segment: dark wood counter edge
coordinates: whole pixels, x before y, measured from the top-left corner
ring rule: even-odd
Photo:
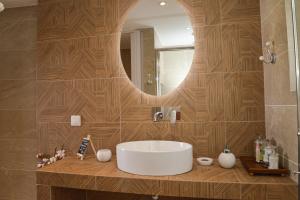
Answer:
[[[269,188],[277,187],[284,188],[292,194],[292,196],[296,196],[297,190],[297,185],[294,181],[284,182],[251,182],[236,180],[238,181],[230,181],[192,180],[182,178],[178,179],[173,175],[171,180],[167,177],[152,177],[133,175],[121,172],[122,175],[112,176],[108,170],[107,175],[88,174],[64,172],[47,170],[51,168],[51,166],[36,170],[38,188],[39,187],[44,186],[54,187],[71,188],[98,191],[128,193],[150,195],[172,196],[181,197],[207,198],[210,199],[242,199],[245,192],[249,193],[249,189],[254,192],[258,191],[263,192],[273,191]],[[190,172],[186,173],[187,176],[194,171],[194,169]],[[282,177],[285,181],[288,177]],[[262,179],[265,177],[258,177],[258,179]],[[251,179],[251,176],[247,174]]]

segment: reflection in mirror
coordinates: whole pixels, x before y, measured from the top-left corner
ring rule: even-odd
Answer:
[[[155,0],[140,0],[135,8],[129,14],[123,27],[121,39],[121,56],[124,68],[127,75],[133,83],[133,84],[144,92],[152,95],[161,96],[166,94],[177,88],[187,75],[191,67],[194,53],[194,37],[190,20],[183,8],[176,0],[161,1]]]

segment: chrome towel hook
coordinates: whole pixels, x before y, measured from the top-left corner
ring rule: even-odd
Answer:
[[[264,55],[259,57],[259,60],[263,61],[266,64],[275,64],[276,62],[276,53],[274,51],[274,42],[272,41],[267,41],[265,45],[263,53]]]

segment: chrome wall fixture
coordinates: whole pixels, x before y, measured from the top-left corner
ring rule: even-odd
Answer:
[[[260,56],[259,59],[260,60],[266,64],[275,64],[276,62],[276,53],[274,51],[274,42],[272,41],[267,41],[263,50],[263,56]]]

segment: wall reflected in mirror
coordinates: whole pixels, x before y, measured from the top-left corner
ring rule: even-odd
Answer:
[[[136,87],[148,94],[158,96],[164,95],[174,90],[180,85],[187,75],[190,70],[192,64],[194,53],[194,37],[191,23],[189,18],[181,4],[175,0],[168,0],[163,4],[157,0],[140,0],[136,6],[129,13],[122,30],[120,51],[123,65],[127,75]]]

